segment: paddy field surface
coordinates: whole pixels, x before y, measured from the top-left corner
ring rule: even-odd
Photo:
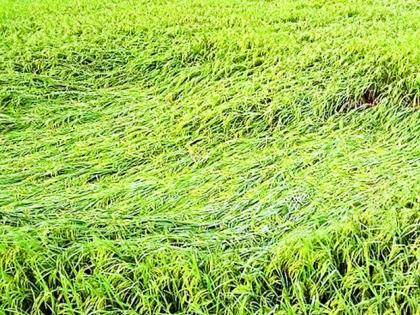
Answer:
[[[274,1],[204,0],[102,1],[50,0],[18,1],[0,0],[0,314],[405,314],[420,314],[420,3],[415,0],[281,0]]]

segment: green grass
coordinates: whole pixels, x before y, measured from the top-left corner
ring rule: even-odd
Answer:
[[[0,314],[420,314],[420,6],[417,0],[376,0],[368,1],[316,0],[242,1],[237,0],[69,1],[14,1],[0,0]]]

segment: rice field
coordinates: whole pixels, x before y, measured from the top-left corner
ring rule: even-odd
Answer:
[[[114,0],[0,0],[0,314],[353,314],[420,314],[420,3],[415,0],[243,0]]]

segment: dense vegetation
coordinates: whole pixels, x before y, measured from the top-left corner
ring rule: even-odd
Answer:
[[[72,0],[0,1],[0,314],[418,314],[420,310],[420,108],[420,3],[416,0],[373,0],[369,1],[309,0],[247,1],[231,0],[76,1]]]

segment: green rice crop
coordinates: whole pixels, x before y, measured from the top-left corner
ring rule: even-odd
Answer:
[[[125,0],[121,1],[97,0],[0,0],[0,314],[420,314],[420,3],[416,0],[244,0]]]

